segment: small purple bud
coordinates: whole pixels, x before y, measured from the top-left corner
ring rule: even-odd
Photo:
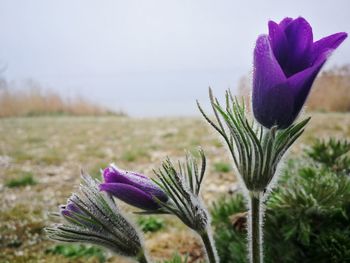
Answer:
[[[259,123],[268,128],[276,125],[281,129],[289,127],[295,120],[299,114],[307,98],[313,83],[317,75],[331,54],[347,37],[347,33],[342,32],[331,35],[314,42],[313,37],[312,29],[309,23],[303,17],[294,19],[286,18],[279,23],[270,21],[268,25],[270,34],[258,36],[254,52],[254,62],[253,85],[252,101],[254,116]]]
[[[104,183],[99,186],[101,191],[105,191],[109,193],[119,199],[129,204],[142,209],[147,210],[156,210],[160,207],[153,197],[155,197],[161,201],[166,202],[168,199],[168,197],[161,188],[156,185],[152,180],[145,176],[137,173],[133,172],[124,171],[112,165],[103,170]]]
[[[67,205],[61,207],[60,214],[68,220],[73,219],[78,221],[83,221],[77,215],[79,214],[83,216],[85,216],[85,213],[76,205],[71,201],[68,201]],[[80,222],[82,223],[84,222]]]

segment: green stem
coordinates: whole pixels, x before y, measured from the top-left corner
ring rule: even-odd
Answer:
[[[144,252],[143,251],[141,252],[140,253],[137,258],[137,261],[140,263],[148,263],[148,261],[146,257]]]
[[[208,262],[212,263],[216,263],[219,262],[217,253],[215,247],[213,239],[211,235],[211,232],[208,228],[207,230],[200,234],[206,250],[208,259]]]
[[[262,242],[262,227],[261,227],[263,215],[262,214],[263,212],[261,208],[261,200],[264,193],[258,192],[250,192],[250,205],[249,216],[250,220],[248,229],[250,237],[249,239],[250,261],[252,263],[263,263]]]

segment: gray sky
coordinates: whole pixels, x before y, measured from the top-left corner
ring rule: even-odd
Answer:
[[[252,52],[256,38],[259,34],[267,32],[267,21],[270,19],[278,21],[286,16],[295,17],[302,15],[312,24],[315,39],[340,31],[350,32],[350,0],[335,0],[331,1],[313,0],[274,1],[270,0],[259,1],[155,0],[113,0],[63,0],[57,1],[41,0],[0,0],[0,62],[7,65],[7,70],[4,74],[7,79],[12,80],[32,78],[68,97],[81,95],[93,101],[104,104],[115,109],[121,108],[134,116],[192,115],[198,112],[195,106],[195,98],[207,103],[207,89],[210,85],[220,97],[227,88],[235,89],[240,76],[250,72],[252,64]],[[338,64],[350,63],[350,43],[348,39],[332,57],[327,66]]]

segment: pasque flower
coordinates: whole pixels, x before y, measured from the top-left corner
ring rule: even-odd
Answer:
[[[86,243],[98,245],[108,249],[118,254],[136,259],[140,262],[148,262],[143,247],[143,241],[142,237],[132,224],[125,217],[109,194],[100,191],[98,186],[99,182],[83,172],[82,175],[82,184],[80,185],[79,192],[72,194],[65,205],[61,205],[59,213],[53,213],[52,215],[64,220],[60,220],[56,223],[49,227],[45,228],[49,238],[58,241],[67,242]]]
[[[157,183],[167,194],[169,198],[169,202],[158,202],[163,207],[158,212],[163,212],[175,215],[185,224],[199,234],[206,249],[208,262],[213,263],[219,262],[219,260],[212,235],[210,224],[210,217],[200,195],[201,186],[204,178],[206,167],[206,158],[204,152],[200,149],[198,152],[201,157],[201,163],[199,166],[193,154],[187,154],[184,162],[178,161],[176,166],[171,162],[169,158],[164,161],[161,168],[155,172],[158,178]]]
[[[298,115],[305,102],[314,81],[318,73],[330,55],[346,38],[347,34],[343,32],[337,33],[323,38],[315,42],[313,40],[313,35],[311,26],[304,18],[300,17],[295,19],[289,18],[285,18],[279,24],[269,20],[269,34],[259,36],[257,40],[254,55],[253,91],[252,98],[253,110],[256,120],[265,127],[270,128],[275,125],[280,129],[286,128],[292,124]]]
[[[105,191],[125,202],[136,207],[146,210],[156,210],[160,207],[155,198],[165,203],[168,199],[167,195],[149,178],[145,176],[138,173],[132,172],[124,171],[112,165],[103,170],[104,183],[99,186],[101,191]]]

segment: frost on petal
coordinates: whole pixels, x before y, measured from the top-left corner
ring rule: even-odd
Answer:
[[[111,182],[116,183],[121,183],[133,186],[145,192],[155,196],[161,200],[166,202],[167,198],[167,197],[163,191],[154,183],[153,183],[151,179],[145,176],[141,176],[138,174],[133,172],[123,171],[123,173],[119,173],[118,179]]]
[[[147,179],[136,177],[132,177],[134,178],[130,178],[130,182],[129,184],[136,187],[145,192],[155,196],[156,197],[162,201],[166,202],[168,199],[167,195],[150,179],[148,177]]]
[[[283,82],[286,78],[279,64],[275,57],[271,47],[270,42],[267,35],[261,35],[257,40],[254,52],[254,70],[253,74],[254,84],[254,91],[262,92],[274,86]]]
[[[125,172],[118,169],[117,169],[111,165],[103,170],[103,174],[104,180],[106,183],[113,183],[113,182],[117,183],[122,181],[125,176]]]
[[[258,38],[254,52],[254,61],[253,84],[253,93],[252,97],[253,101],[253,107],[254,115],[260,123],[267,123],[261,119],[258,119],[257,116],[262,117],[267,116],[263,113],[267,110],[263,107],[266,107],[267,97],[270,90],[274,90],[275,87],[280,85],[285,82],[286,78],[273,53],[268,36],[263,35]]]
[[[160,200],[164,202],[168,201],[168,196],[149,178],[145,176],[138,173],[126,171],[120,169],[112,165],[105,169],[103,173],[104,181],[107,184],[114,184],[114,183],[132,186],[132,187],[136,188],[142,192],[151,196],[151,195],[156,197]],[[120,196],[115,196],[118,197]]]
[[[159,206],[153,199],[151,195],[151,194],[146,193],[139,189],[133,186],[120,183],[106,183],[104,184],[100,184],[100,187],[99,185],[101,191],[105,191],[125,202],[136,207],[147,210],[155,210],[159,208]]]
[[[106,183],[110,183],[114,182],[117,183],[121,183],[128,182],[129,179],[130,181],[130,178],[139,178],[148,179],[147,177],[137,173],[125,171],[120,169],[113,165],[110,165],[110,166],[105,169],[104,168],[103,174],[104,180]]]
[[[282,31],[278,24],[272,21],[269,21],[268,25],[269,29],[269,38],[272,49],[277,60],[283,69],[283,65],[285,65],[288,57],[288,44],[286,36],[283,30]]]

